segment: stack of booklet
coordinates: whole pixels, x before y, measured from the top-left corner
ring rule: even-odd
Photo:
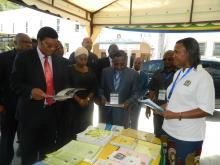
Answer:
[[[80,141],[86,142],[88,143],[97,145],[102,146],[106,145],[112,138],[113,133],[112,132],[112,131],[105,130],[95,127],[89,126],[86,130],[78,134],[77,135],[77,140]]]
[[[97,127],[98,128],[105,130],[107,130],[112,131],[114,136],[120,135],[121,133],[124,129],[124,127],[122,126],[113,125],[109,124],[99,123]]]
[[[120,131],[120,135],[114,136],[112,131],[105,130],[106,127],[111,128],[105,124],[101,124],[97,127],[90,126],[83,132],[77,135],[77,141],[74,140],[70,142],[57,151],[47,155],[47,158],[39,165],[103,165],[158,165],[160,161],[160,157],[161,147],[160,141],[152,134],[144,132],[131,129],[127,129]],[[117,128],[117,126],[114,127]]]
[[[80,163],[81,162],[94,163],[97,159],[97,158],[100,153],[102,148],[99,146],[82,142],[77,141],[73,140],[57,151],[47,155],[47,158],[43,161],[45,164],[54,165],[75,165]]]

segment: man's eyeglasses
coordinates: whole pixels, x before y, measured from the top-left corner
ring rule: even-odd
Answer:
[[[60,46],[57,44],[55,44],[57,45],[48,43],[45,41],[40,42],[44,44],[43,45],[47,47],[48,49],[52,49],[56,50],[59,49]]]

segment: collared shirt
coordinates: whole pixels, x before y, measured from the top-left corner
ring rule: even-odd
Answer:
[[[109,55],[108,59],[109,57],[110,66],[112,66],[113,65],[112,60],[112,59]]]
[[[171,97],[168,103],[167,109],[173,112],[186,112],[195,109],[200,108],[201,110],[210,114],[213,114],[215,107],[215,93],[213,80],[210,74],[200,65],[195,69],[193,68],[186,76],[181,79],[182,75],[187,72],[187,68],[184,72],[181,70],[177,71],[174,76],[173,83],[177,77],[180,71],[181,73],[178,80]],[[179,120],[177,119],[164,120],[163,129],[171,136],[177,139],[185,141],[200,141],[204,140],[206,124],[205,123],[205,117],[202,118],[186,119]],[[166,92],[169,93],[173,84],[171,83]]]
[[[44,73],[45,73],[44,69],[45,55],[41,52],[39,48],[37,47],[38,56],[39,56],[42,66]],[[53,73],[52,61],[52,57],[50,56],[48,56],[48,62],[49,62],[52,73]]]

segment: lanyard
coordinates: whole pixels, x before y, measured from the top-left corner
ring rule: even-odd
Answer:
[[[179,80],[180,73],[183,71],[179,71],[179,72],[177,77],[172,85],[171,89],[168,95],[168,99],[169,101],[171,97],[176,86],[177,82],[178,78]],[[188,75],[193,68],[192,66],[191,68],[190,68],[184,73],[180,79],[181,80]]]

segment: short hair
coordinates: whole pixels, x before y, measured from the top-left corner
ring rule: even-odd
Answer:
[[[174,55],[174,51],[172,50],[167,50],[164,54],[164,56],[169,55],[169,56],[173,56]]]
[[[108,52],[111,53],[112,51],[116,51],[119,50],[117,45],[115,44],[111,44],[108,49]]]
[[[200,50],[198,42],[194,38],[188,37],[189,38],[185,38],[180,40],[175,43],[177,44],[181,44],[185,47],[186,51],[189,56],[189,61],[190,65],[196,69],[199,64],[200,64]]]
[[[30,39],[32,40],[32,43],[37,43],[37,40],[34,38]]]
[[[118,50],[113,52],[114,53],[113,56],[113,60],[114,58],[123,57],[126,61],[127,59],[127,55],[125,51],[121,50]]]
[[[46,38],[58,39],[58,34],[57,33],[53,28],[49,27],[42,27],[39,31],[38,30],[37,39],[41,40],[41,41],[45,39]]]

